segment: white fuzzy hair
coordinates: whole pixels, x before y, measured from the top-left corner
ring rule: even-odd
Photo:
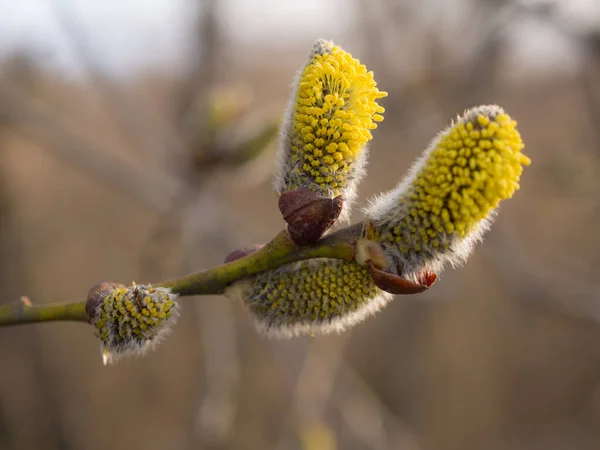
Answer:
[[[336,333],[340,333],[380,311],[393,299],[392,295],[377,288],[377,294],[363,303],[361,307],[355,310],[330,318],[312,320],[306,319],[300,319],[297,323],[292,324],[274,321],[268,315],[260,316],[249,308],[249,312],[258,331],[267,337],[280,338],[290,338],[303,335],[324,335]],[[225,295],[232,300],[241,302],[246,305],[253,300],[247,297],[252,292],[256,277],[237,282],[226,288]],[[273,278],[276,279],[275,273],[291,272],[297,271],[300,266],[304,264],[314,265],[336,260],[318,259],[289,264],[276,269],[273,274]],[[344,263],[337,266],[340,270]]]

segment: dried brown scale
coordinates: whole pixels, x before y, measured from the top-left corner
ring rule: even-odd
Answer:
[[[338,218],[342,210],[344,202],[343,196],[338,196],[332,199],[321,195],[306,188],[286,192],[281,195],[279,199],[279,208],[285,221],[288,225],[288,230],[294,242],[298,245],[302,246],[309,245],[317,241],[323,234]]]
[[[370,275],[371,275],[376,286],[389,293],[397,295],[405,295],[418,294],[427,290],[435,281],[437,277],[434,273],[426,271],[419,276],[418,283],[408,280],[398,275],[379,269],[369,260],[365,262]]]

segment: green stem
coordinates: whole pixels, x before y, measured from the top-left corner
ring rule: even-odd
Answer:
[[[14,325],[30,323],[56,321],[73,321],[88,322],[89,317],[86,312],[85,306],[85,302],[78,302],[76,303],[67,303],[44,305],[28,305],[21,303],[6,304],[0,306],[0,326]]]
[[[252,276],[264,271],[277,268],[285,264],[313,258],[325,258],[340,259],[349,261],[353,260],[355,243],[363,229],[360,223],[343,229],[329,235],[310,246],[299,247],[294,244],[286,231],[279,233],[273,240],[257,251],[247,256],[219,266],[167,282],[155,284],[155,286],[170,288],[173,292],[183,296],[198,295],[222,294],[227,286],[238,280]],[[53,321],[73,321],[88,322],[89,318],[86,312],[86,302],[46,305],[8,304],[0,306],[0,326]]]
[[[354,244],[362,229],[362,224],[359,223],[335,232],[312,245],[304,247],[298,247],[290,239],[286,231],[279,233],[273,240],[257,251],[243,258],[203,271],[174,280],[155,285],[157,286],[169,288],[179,295],[198,295],[221,294],[228,285],[238,280],[249,277],[268,270],[274,269],[288,263],[314,258],[325,258],[340,259],[350,261],[354,258]]]

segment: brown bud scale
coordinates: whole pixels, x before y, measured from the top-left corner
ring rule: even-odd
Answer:
[[[424,271],[419,274],[417,283],[406,279],[401,276],[376,268],[370,260],[366,262],[367,268],[374,281],[375,285],[386,292],[397,295],[405,295],[416,294],[424,292],[435,282],[437,276],[434,272]]]
[[[341,195],[332,199],[325,197],[306,188],[284,192],[279,199],[279,208],[285,221],[288,225],[288,230],[293,240],[297,245],[302,246],[308,245],[317,241],[327,229],[331,227],[342,211],[344,200]]]

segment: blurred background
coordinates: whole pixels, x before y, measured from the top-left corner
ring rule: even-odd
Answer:
[[[35,303],[82,300],[90,286],[100,281],[143,282],[164,280],[219,263],[231,249],[267,241],[283,227],[271,186],[277,128],[294,78],[316,38],[331,38],[372,69],[381,88],[391,95],[381,102],[387,111],[371,146],[369,176],[359,188],[363,206],[375,193],[392,188],[432,137],[467,107],[498,102],[517,120],[533,165],[524,172],[521,192],[504,205],[494,227],[464,269],[447,272],[428,294],[397,298],[383,312],[340,336],[275,341],[259,337],[243,307],[220,297],[184,298],[183,314],[171,337],[146,358],[103,368],[96,338],[86,325],[63,323],[0,329],[0,450],[242,449],[555,450],[600,448],[600,300],[598,271],[600,244],[600,3],[595,0],[536,1],[516,0],[301,0],[103,0],[0,0],[0,302],[11,302],[26,294]]]

